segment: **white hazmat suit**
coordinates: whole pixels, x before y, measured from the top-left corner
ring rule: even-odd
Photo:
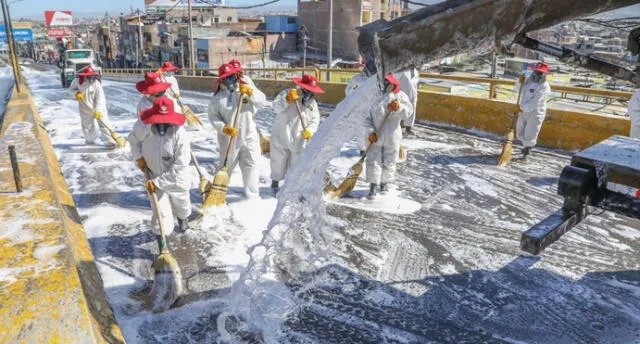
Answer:
[[[127,139],[130,144],[133,161],[144,158],[154,182],[158,189],[156,193],[158,199],[159,209],[165,229],[169,235],[174,229],[174,217],[186,220],[191,213],[191,205],[189,191],[191,185],[190,176],[188,169],[191,159],[190,141],[186,132],[182,126],[171,125],[164,136],[160,136],[154,126],[145,124],[139,119]],[[157,220],[154,214],[153,220],[155,224]],[[154,233],[159,234],[158,230],[154,228]]]
[[[411,69],[406,71],[398,73],[394,75],[398,80],[400,84],[400,90],[405,93],[408,97],[413,107],[410,117],[403,122],[406,127],[412,127],[415,123],[417,109],[418,91],[420,77],[417,69]]]
[[[111,137],[110,133],[106,128],[100,127],[94,117],[95,112],[100,112],[102,121],[108,125],[109,121],[106,104],[106,98],[101,83],[97,80],[92,81],[86,80],[80,85],[79,78],[75,78],[68,89],[74,94],[79,91],[84,97],[83,101],[79,101],[79,111],[81,119],[82,130],[87,144],[94,144],[96,137],[96,125],[100,130],[102,138],[107,144],[114,144],[115,142]]]
[[[253,196],[258,195],[259,176],[258,163],[261,156],[260,142],[254,116],[258,110],[266,105],[266,96],[258,88],[253,88],[253,93],[251,97],[244,96],[237,122],[238,133],[234,140],[230,150],[227,165],[231,174],[236,165],[240,166],[243,179],[244,191],[246,196]],[[237,103],[240,95],[238,91],[230,92],[224,85],[220,85],[220,89],[213,97],[208,108],[209,121],[217,132],[221,166],[224,162],[225,156],[231,137],[223,133],[224,125],[233,126]]]
[[[345,96],[347,97],[353,92],[359,88],[368,78],[364,71],[352,77],[345,89]],[[362,130],[357,130],[356,135],[356,142],[358,146],[358,149],[362,151],[366,149],[366,143],[367,143],[365,135]]]
[[[365,118],[365,128],[368,133],[374,133],[378,127],[378,141],[370,146],[366,159],[366,182],[375,184],[394,182],[396,163],[397,162],[402,133],[400,126],[400,121],[408,119],[411,115],[413,110],[412,104],[408,97],[403,91],[396,93],[386,93],[383,100],[371,107],[368,114]],[[399,101],[400,106],[399,110],[391,112],[385,124],[380,128],[388,111],[388,104],[395,100]]]
[[[305,140],[303,136],[303,129],[295,103],[288,103],[286,97],[290,89],[286,89],[279,94],[273,102],[273,108],[276,114],[271,134],[270,148],[271,166],[271,179],[274,181],[280,181],[284,179],[287,171],[305,147]],[[305,106],[302,103],[302,92],[300,92],[301,97],[296,101],[300,107],[301,112],[306,128],[313,133],[317,131],[320,121],[320,115],[316,100],[312,97]]]
[[[522,110],[518,117],[516,129],[516,137],[521,140],[524,147],[533,147],[537,144],[537,139],[546,115],[547,102],[547,98],[551,91],[549,84],[545,81],[535,82],[528,78],[521,87],[523,87],[521,97],[519,101],[519,105]]]
[[[640,90],[639,88],[629,101],[628,110],[628,116],[630,117],[631,123],[630,137],[640,139]]]

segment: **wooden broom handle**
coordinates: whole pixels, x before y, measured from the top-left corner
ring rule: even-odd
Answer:
[[[233,128],[237,128],[237,124],[241,106],[242,104],[243,95],[241,92],[238,99],[236,111],[233,123]],[[223,163],[223,167],[227,167],[228,157],[229,159],[230,150],[236,136],[232,136],[227,147],[227,149]]]
[[[303,119],[301,111],[300,106],[297,101],[298,100],[293,101],[295,102],[296,107],[299,118],[303,129],[303,132],[306,131],[306,126]]]
[[[376,136],[379,136],[380,133],[385,124],[391,113],[391,112],[387,107],[387,111],[383,120],[381,124],[376,130]],[[370,149],[373,145],[374,144],[370,143],[365,151],[365,153],[361,159],[362,160],[364,160]]]
[[[158,201],[157,196],[155,192],[150,192],[147,190],[151,200],[153,210],[155,214],[158,221],[160,233],[161,238],[162,238],[159,249],[161,252],[163,249],[167,249],[166,244],[165,230],[162,217],[160,213]],[[152,179],[150,172],[148,168],[145,168],[144,173],[147,181],[153,180]]]

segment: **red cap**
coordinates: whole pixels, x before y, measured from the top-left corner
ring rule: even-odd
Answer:
[[[99,74],[90,66],[85,66],[78,75],[79,76],[87,77],[88,76],[99,76]]]
[[[154,102],[153,106],[142,111],[141,115],[141,119],[144,124],[170,124],[182,126],[185,122],[185,117],[182,115],[174,111],[174,104],[172,100],[165,96],[157,98]]]
[[[144,94],[153,94],[165,91],[171,87],[171,84],[164,82],[160,74],[152,72],[146,72],[144,76],[145,80],[136,83],[136,89],[140,92]]]
[[[387,74],[385,77],[385,79],[395,86],[393,90],[393,93],[398,93],[400,92],[399,81],[391,74]]]
[[[233,59],[228,62],[229,66],[230,65],[238,71],[244,70],[239,60],[235,59]]]
[[[160,68],[163,71],[177,71],[179,68],[174,65],[173,64],[173,63],[169,61],[165,61]]]
[[[534,71],[538,71],[543,73],[544,74],[548,74],[549,72],[549,67],[547,63],[543,62],[538,62],[535,66],[533,70]]]
[[[230,64],[223,64],[219,66],[218,71],[218,81],[220,81],[225,78],[231,75],[236,73],[238,71]]]
[[[292,78],[292,80],[296,85],[300,86],[305,89],[314,93],[321,94],[325,92],[318,84],[318,83],[317,79],[313,76],[308,74],[304,74],[301,78]]]

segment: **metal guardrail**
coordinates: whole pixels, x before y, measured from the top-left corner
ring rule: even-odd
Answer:
[[[301,75],[306,72],[312,74],[320,81],[327,82],[327,77],[331,78],[331,73],[350,74],[358,74],[360,70],[354,69],[303,68],[247,68],[245,71],[249,77],[276,80],[285,80],[295,76]],[[591,97],[604,99],[604,103],[609,104],[619,100],[628,101],[634,94],[630,92],[616,91],[612,90],[584,88],[579,87],[556,85],[551,85],[552,91],[560,93],[560,96],[556,98],[577,100],[587,102],[592,102]],[[420,78],[447,80],[478,84],[488,84],[487,98],[491,99],[496,97],[497,89],[500,85],[513,87],[518,81],[513,80],[485,78],[463,76],[447,75],[428,73],[420,73]],[[103,74],[124,75],[141,75],[149,71],[156,71],[155,69],[141,68],[117,69],[107,68],[103,68]],[[209,69],[181,69],[178,74],[184,76],[205,77],[203,76],[216,77]],[[571,97],[568,95],[576,95],[580,98]],[[598,103],[603,103],[600,101],[594,101]]]

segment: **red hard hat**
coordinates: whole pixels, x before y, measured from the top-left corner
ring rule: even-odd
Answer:
[[[223,64],[219,66],[218,71],[218,80],[221,80],[231,75],[236,73],[238,71],[230,64]]]
[[[385,79],[395,86],[393,90],[393,93],[398,93],[400,90],[399,84],[400,86],[400,84],[398,80],[391,74],[387,74],[385,77]]]
[[[317,79],[313,76],[308,74],[304,74],[301,78],[292,78],[292,81],[297,85],[305,89],[314,93],[321,94],[325,92],[318,84],[318,83]]]
[[[533,70],[534,71],[538,71],[544,74],[548,74],[549,72],[549,67],[547,63],[543,62],[538,62],[535,66]]]
[[[144,76],[145,80],[136,83],[136,89],[140,92],[144,94],[153,94],[162,92],[166,90],[171,87],[171,84],[163,81],[161,75],[157,73],[151,72],[146,72]]]
[[[144,124],[170,124],[182,126],[185,122],[185,117],[182,115],[174,111],[174,102],[166,96],[157,98],[154,102],[153,106],[142,111],[141,115],[141,119]]]
[[[238,71],[243,70],[243,68],[239,60],[235,59],[233,59],[228,62],[228,64],[229,64]]]
[[[172,62],[168,61],[167,61],[163,63],[160,69],[163,71],[177,71],[179,68],[175,66]]]
[[[99,75],[91,66],[87,66],[83,68],[79,74],[78,72],[78,76],[85,76],[83,77],[92,76],[99,76]]]

